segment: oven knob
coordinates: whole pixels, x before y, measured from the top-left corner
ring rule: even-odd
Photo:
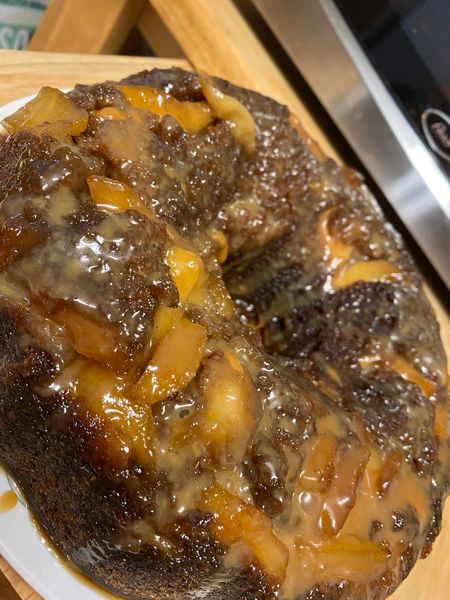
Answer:
[[[450,116],[441,110],[434,108],[428,108],[422,113],[421,118],[422,129],[429,144],[433,151],[446,160],[450,162]]]

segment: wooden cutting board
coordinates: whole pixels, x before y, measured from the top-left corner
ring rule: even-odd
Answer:
[[[176,66],[190,68],[190,62],[183,60],[111,56],[94,56],[6,51],[0,51],[0,106],[15,99],[37,92],[42,85],[50,85],[62,87],[71,87],[77,82],[89,83],[109,79],[117,79],[146,68]],[[432,552],[428,558],[417,563],[409,577],[392,596],[392,600],[444,600],[450,597],[448,582],[450,575],[450,502],[447,502],[442,532],[435,544]],[[0,600],[42,600],[14,570],[0,556]],[[436,310],[448,357],[450,354],[450,318],[438,298],[428,290],[428,294]],[[283,101],[283,88],[278,79],[276,85],[271,85],[271,79],[266,77],[263,85],[259,85],[260,90]],[[293,98],[287,92],[284,100],[293,109],[308,115],[307,107],[301,107],[301,99]],[[332,147],[332,141],[328,140],[317,124],[314,124],[314,136],[321,146],[327,148]]]

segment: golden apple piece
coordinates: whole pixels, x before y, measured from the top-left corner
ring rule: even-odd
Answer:
[[[146,121],[143,112],[140,110],[131,108],[127,110],[113,106],[109,106],[98,110],[93,111],[92,114],[94,116],[102,122],[107,121],[124,121],[130,119],[136,122],[141,125],[145,125]]]
[[[390,449],[387,453],[385,458],[378,472],[375,480],[377,493],[382,496],[387,492],[399,471],[404,458],[403,453],[396,449]]]
[[[166,252],[165,262],[169,266],[172,277],[179,293],[180,300],[183,302],[187,300],[196,287],[197,283],[201,283],[205,276],[205,272],[202,259],[197,253],[178,246],[174,246]]]
[[[100,210],[115,213],[121,213],[131,209],[141,213],[153,222],[156,218],[151,209],[146,206],[135,191],[125,184],[113,179],[98,175],[92,175],[87,178],[86,181],[92,198]]]
[[[208,281],[202,281],[203,285],[197,285],[194,293],[190,296],[189,301],[202,306],[206,305],[217,314],[230,319],[234,314],[235,306],[221,275],[217,272],[208,274]],[[206,294],[206,289],[209,294]]]
[[[436,383],[422,374],[405,358],[396,353],[385,343],[386,347],[381,350],[379,355],[371,356],[363,356],[358,359],[359,364],[362,369],[369,369],[373,366],[386,366],[395,371],[404,379],[416,384],[421,390],[425,396],[429,397],[435,394],[437,387]]]
[[[442,442],[447,438],[448,433],[449,411],[447,403],[440,402],[435,405],[434,429],[434,433],[438,440]]]
[[[250,439],[253,433],[259,414],[258,397],[253,383],[248,372],[234,355],[230,351],[226,350],[214,354],[209,358],[203,371],[200,382],[204,395],[205,408],[202,420],[198,428],[198,436],[205,443],[209,455],[213,462],[221,466],[232,466],[243,460]]]
[[[331,229],[331,220],[337,209],[332,208],[326,210],[321,213],[318,224],[318,236],[324,257],[328,264],[333,268],[337,267],[341,263],[348,260],[352,254],[353,248],[351,245],[346,243],[333,233]]]
[[[211,106],[214,116],[229,123],[231,127],[231,132],[236,141],[243,146],[246,152],[250,153],[254,151],[255,145],[256,125],[252,115],[246,107],[237,99],[224,93],[214,86],[209,78],[203,78],[201,82],[202,91],[209,105]]]
[[[383,259],[375,259],[377,260],[360,261],[350,264],[342,264],[333,277],[333,285],[334,289],[339,289],[343,288],[359,281],[366,282],[384,281],[389,282],[399,278],[402,274],[401,270],[396,266],[388,261]]]
[[[222,231],[218,230],[214,230],[212,233],[212,237],[217,247],[217,258],[220,264],[225,263],[228,255],[229,248],[228,241],[225,235]]]
[[[97,323],[90,317],[81,313],[75,309],[70,307],[65,307],[54,314],[54,319],[59,323],[65,326],[72,340],[75,350],[81,355],[95,360],[120,372],[123,368],[125,362],[123,354],[117,351],[117,341],[112,332],[103,325]]]
[[[348,534],[344,535],[343,534],[335,538],[318,547],[318,553],[324,565],[327,572],[332,577],[358,582],[365,582],[378,577],[384,571],[390,556],[390,552],[381,545],[358,536]]]
[[[154,403],[164,399],[173,393],[181,391],[195,376],[200,366],[207,337],[207,331],[202,325],[196,324],[183,317],[167,334],[156,347],[153,355],[143,375],[133,390],[135,396],[147,403]]]
[[[146,86],[134,86],[118,85],[117,87],[122,93],[131,106],[138,109],[149,111],[160,116],[169,115],[175,118],[185,130],[191,133],[197,133],[211,123],[213,119],[212,111],[206,102],[202,102],[180,101],[166,92]]]
[[[113,466],[120,469],[127,468],[130,456],[134,461],[138,460],[141,464],[147,464],[152,461],[153,427],[153,419],[151,411],[148,407],[134,401],[127,393],[130,383],[127,377],[120,376],[96,362],[83,359],[78,359],[67,368],[61,374],[53,383],[54,387],[73,391],[77,404],[77,410],[81,415],[84,413],[98,416],[101,421],[99,428],[95,435],[89,436],[87,443],[95,445],[95,452],[104,453],[106,460]]]
[[[329,489],[333,478],[336,458],[337,441],[334,435],[327,432],[320,434],[316,441],[305,457],[300,475],[299,482],[301,488],[306,491],[314,493],[322,493]]]
[[[153,326],[152,339],[152,345],[157,346],[168,333],[172,329],[178,324],[183,316],[183,311],[181,307],[175,307],[175,308],[164,306],[160,306],[157,310]]]
[[[200,508],[214,516],[214,520],[211,526],[211,530],[215,538],[228,546],[239,544],[249,553],[260,567],[270,576],[279,581],[284,580],[289,555],[286,547],[275,534],[272,527],[271,521],[266,515],[237,497],[224,490],[219,484],[215,483],[203,494],[200,504]]]
[[[120,108],[112,106],[108,106],[97,110],[92,111],[92,115],[99,119],[103,121],[119,121],[124,120],[128,118],[127,112]]]
[[[321,531],[325,538],[329,538],[335,536],[342,528],[350,511],[353,507],[355,503],[358,486],[362,476],[369,457],[369,452],[367,448],[361,444],[343,453],[337,460],[334,477],[330,487],[324,495],[319,523]]]
[[[350,534],[340,534],[340,535],[322,544],[314,546],[299,539],[296,543],[299,552],[307,555],[312,563],[312,569],[317,568],[322,572],[326,572],[330,579],[344,580],[365,583],[377,578],[384,572],[391,554],[389,550],[379,544],[364,538]]]
[[[401,375],[405,379],[416,384],[420,388],[424,395],[428,397],[436,393],[436,385],[434,382],[427,378],[418,371],[404,358],[398,355],[396,355],[390,366]]]
[[[81,134],[86,128],[88,124],[88,113],[82,108],[76,105],[68,95],[58,89],[46,86],[42,88],[35,98],[31,100],[24,106],[4,120],[4,124],[15,131],[26,129],[39,127],[39,131],[46,132],[46,126],[51,125],[48,129],[48,133],[53,134],[56,132],[62,135],[68,135],[75,136]],[[59,124],[59,127],[50,127],[54,124]]]
[[[349,265],[349,260],[353,252],[353,246],[339,238],[331,229],[331,221],[336,209],[332,208],[326,210],[320,215],[318,223],[318,237],[324,258],[330,267],[335,271],[332,280],[332,285],[335,290],[348,286],[359,281],[367,282],[382,281],[391,281],[397,279],[402,275],[402,271],[395,265],[384,259],[376,259],[364,261],[360,260]]]

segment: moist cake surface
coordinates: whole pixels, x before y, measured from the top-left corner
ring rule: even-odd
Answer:
[[[202,74],[156,69],[116,82],[77,87],[68,94],[44,87],[36,98],[4,122],[7,133],[0,140],[0,456],[23,489],[32,511],[64,557],[95,581],[125,598],[140,600],[190,598],[268,600],[382,600],[398,586],[420,556],[426,556],[439,530],[449,476],[447,365],[435,317],[421,289],[421,280],[400,238],[383,217],[358,173],[325,159],[284,106],[258,94]]]

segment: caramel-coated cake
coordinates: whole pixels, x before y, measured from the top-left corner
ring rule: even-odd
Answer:
[[[156,69],[116,82],[77,87],[67,94],[48,87],[5,122],[0,150],[0,457],[21,486],[33,514],[63,557],[96,582],[124,598],[136,600],[323,600],[382,600],[406,577],[417,559],[427,554],[440,528],[442,509],[449,482],[447,367],[437,322],[421,288],[421,279],[400,238],[383,217],[360,175],[325,158],[282,104],[204,74]]]

